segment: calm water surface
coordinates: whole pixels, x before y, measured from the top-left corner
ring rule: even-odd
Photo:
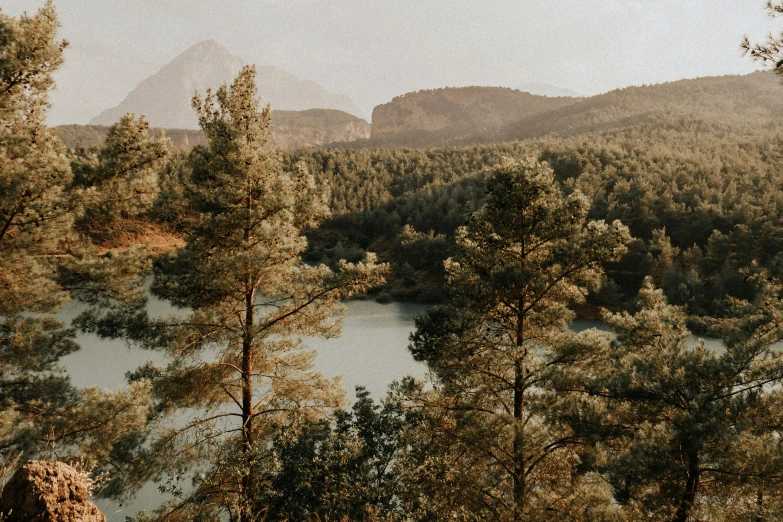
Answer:
[[[360,384],[369,390],[373,398],[379,399],[385,395],[388,384],[409,375],[419,378],[425,377],[426,369],[425,364],[414,361],[407,349],[408,337],[414,328],[414,318],[426,310],[428,306],[408,303],[380,304],[369,300],[363,301],[348,301],[341,337],[329,339],[307,338],[304,344],[318,351],[314,367],[327,377],[342,376],[342,383],[349,399],[354,399],[354,387]],[[62,359],[75,385],[81,387],[94,386],[115,390],[125,385],[125,373],[149,361],[165,365],[165,359],[160,353],[129,347],[123,342],[102,340],[92,335],[80,335],[81,350]],[[143,509],[151,510],[158,506],[163,498],[154,484],[148,484],[139,493],[134,501],[126,506],[104,500],[95,501],[111,521],[123,521],[125,517]],[[149,310],[156,317],[180,312],[163,302],[150,297]],[[572,323],[572,329],[576,332],[591,328],[608,331],[608,326],[599,321],[577,320]],[[67,322],[79,312],[79,304],[70,304],[60,315]],[[705,339],[707,347],[718,351],[722,350],[722,343],[716,339]],[[694,345],[699,340],[693,336]]]
[[[317,350],[315,369],[328,377],[342,376],[342,384],[352,398],[355,386],[364,385],[376,399],[384,396],[388,384],[407,375],[423,378],[426,372],[426,365],[413,360],[407,349],[408,337],[414,328],[414,318],[426,310],[426,305],[407,303],[380,304],[370,300],[354,300],[348,302],[341,338],[304,338],[304,345]],[[123,341],[102,340],[93,335],[79,335],[78,341],[82,347],[79,351],[63,358],[62,362],[68,371],[75,386],[81,387],[94,386],[115,390],[125,385],[125,373],[149,361],[164,365],[166,360],[161,353],[127,346]],[[149,304],[150,313],[157,317],[178,312],[165,303],[151,297]],[[77,315],[80,307],[72,303],[59,316],[68,322]]]
[[[426,310],[426,305],[403,303],[380,304],[369,300],[355,300],[347,303],[348,310],[343,322],[342,337],[329,339],[309,338],[304,339],[306,345],[318,351],[314,368],[329,378],[340,376],[348,398],[353,400],[355,386],[362,385],[377,399],[384,397],[388,384],[409,375],[423,379],[427,366],[413,360],[407,349],[408,337],[414,328],[414,318]],[[94,386],[115,390],[125,385],[125,373],[149,361],[165,365],[165,357],[157,352],[128,347],[123,341],[102,340],[93,335],[80,335],[78,339],[82,349],[61,359],[75,386],[83,387]],[[125,517],[143,509],[151,510],[158,506],[163,498],[154,484],[148,484],[139,493],[135,500],[126,506],[100,499],[95,502],[111,521],[123,521]],[[164,302],[151,298],[148,305],[151,315],[162,316],[178,312]],[[72,302],[59,316],[67,322],[78,314],[80,306]]]

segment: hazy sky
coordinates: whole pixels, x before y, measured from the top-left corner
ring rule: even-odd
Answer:
[[[71,42],[63,68],[57,73],[58,89],[52,97],[51,124],[82,123],[122,100],[132,88],[190,46],[204,39],[214,39],[248,62],[273,65],[352,98],[368,116],[373,106],[409,91],[447,86],[496,85],[514,87],[527,82],[548,83],[590,95],[625,86],[702,76],[750,72],[759,67],[740,55],[739,43],[744,33],[756,38],[783,28],[783,21],[770,21],[763,10],[764,0],[244,0],[54,0],[62,23],[61,35]],[[1,0],[2,11],[14,15],[35,10],[45,0]]]

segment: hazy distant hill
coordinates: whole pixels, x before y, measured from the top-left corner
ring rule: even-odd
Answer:
[[[543,83],[527,83],[517,86],[517,89],[521,91],[537,95],[552,97],[583,97],[583,95],[573,90]]]
[[[447,88],[409,93],[395,98],[389,103],[377,106],[373,112],[372,138],[367,143],[357,143],[352,146],[415,147],[511,141],[553,135],[565,137],[589,133],[601,133],[637,128],[641,132],[659,132],[668,128],[706,130],[733,133],[754,133],[762,126],[780,125],[783,121],[783,93],[779,79],[769,72],[757,72],[742,76],[710,77],[620,89],[588,98],[550,97],[537,96],[511,89],[483,87]]]
[[[763,126],[777,125],[783,122],[783,92],[778,78],[770,72],[758,72],[747,75],[697,78],[647,86],[630,87],[579,100],[569,106],[527,116],[507,125],[492,136],[477,137],[476,141],[504,141],[538,137],[550,134],[566,136],[626,129],[633,127],[660,130],[667,127],[724,129],[733,133],[751,132]]]
[[[274,129],[271,145],[285,149],[319,146],[334,142],[348,142],[367,139],[370,135],[370,125],[365,120],[344,112],[331,109],[311,109],[302,111],[272,111],[272,122]],[[104,142],[109,126],[97,125],[62,125],[55,129],[68,147],[90,147],[100,145]],[[201,130],[169,128],[164,130],[166,135],[176,147],[184,148],[206,144],[206,140]]]
[[[394,98],[391,102],[375,107],[372,116],[372,133],[371,142],[375,144],[412,146],[444,144],[470,139],[476,136],[491,133],[523,117],[568,106],[577,101],[571,98],[551,98],[502,87],[465,87],[417,91]]]
[[[245,63],[242,59],[233,55],[223,46],[212,40],[197,43],[179,55],[156,73],[142,81],[118,106],[106,110],[90,121],[90,125],[112,125],[125,113],[143,114],[155,127],[193,129],[197,128],[197,119],[190,103],[195,90],[203,95],[207,88],[215,89],[225,83],[230,83]],[[302,110],[316,108],[335,109],[359,115],[359,110],[349,98],[329,92],[314,82],[300,79],[293,75],[270,66],[257,66],[257,85],[263,103],[270,103],[275,110]]]

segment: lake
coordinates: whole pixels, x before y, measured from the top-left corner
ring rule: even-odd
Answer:
[[[407,375],[423,378],[426,371],[425,364],[414,361],[407,349],[408,337],[414,328],[414,318],[426,310],[428,305],[408,303],[380,304],[371,300],[352,300],[347,303],[348,310],[343,322],[342,336],[338,338],[305,338],[305,345],[318,351],[314,368],[327,377],[342,376],[342,384],[352,398],[355,386],[364,385],[376,399],[384,396],[388,384]],[[125,385],[125,373],[148,361],[164,364],[166,359],[158,352],[128,347],[124,341],[102,340],[93,335],[81,334],[77,339],[83,349],[63,358],[62,362],[68,371],[74,384],[79,387],[95,386],[115,390]],[[177,312],[166,303],[152,298],[149,302],[150,313],[156,317]],[[79,312],[79,306],[73,303],[60,313],[62,320],[69,321]]]
[[[342,384],[349,400],[353,400],[355,385],[365,386],[375,399],[382,399],[390,382],[409,375],[422,379],[426,373],[426,365],[415,361],[407,349],[409,335],[414,329],[414,318],[428,309],[426,305],[407,303],[380,304],[370,300],[353,300],[348,302],[341,337],[331,339],[305,338],[306,345],[318,351],[314,367],[327,377],[342,376]],[[165,360],[161,353],[128,347],[123,341],[101,340],[93,335],[79,335],[82,350],[61,359],[75,385],[80,387],[95,386],[115,390],[125,385],[125,373],[148,361],[164,364]],[[130,505],[124,506],[99,498],[96,503],[110,521],[123,521],[125,517],[143,509],[152,510],[160,504],[162,497],[154,484],[147,484]],[[151,297],[148,305],[151,315],[160,316],[178,312],[166,303]],[[576,332],[591,328],[609,331],[606,324],[592,320],[575,320],[570,327]],[[67,322],[79,312],[79,304],[72,303],[61,312],[60,317]],[[722,343],[716,339],[706,339],[708,348],[721,351]],[[692,343],[699,342],[694,335]]]
[[[346,389],[349,400],[353,400],[355,386],[363,385],[376,400],[385,397],[387,386],[393,381],[409,375],[419,378],[425,377],[426,366],[422,363],[414,361],[407,347],[409,334],[414,330],[414,318],[426,310],[426,305],[403,303],[380,304],[370,300],[352,300],[346,303],[348,310],[343,322],[342,337],[329,339],[305,338],[305,344],[318,351],[314,368],[327,377],[342,376],[342,385]],[[125,385],[125,373],[149,361],[164,364],[166,359],[157,352],[128,347],[125,342],[102,340],[93,335],[79,335],[78,341],[82,347],[79,351],[63,358],[62,363],[69,373],[74,385],[81,387],[94,386],[115,390]],[[99,499],[95,502],[111,521],[123,521],[125,517],[143,509],[152,510],[160,504],[162,497],[154,484],[148,484],[139,493],[135,500],[127,506],[120,506],[115,502]],[[160,316],[178,312],[164,302],[151,298],[148,304],[151,315]],[[72,303],[59,314],[64,321],[69,321],[78,314],[80,308],[77,303]]]

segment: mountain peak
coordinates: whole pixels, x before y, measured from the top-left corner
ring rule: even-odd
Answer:
[[[191,107],[191,102],[194,92],[204,93],[207,89],[215,89],[232,81],[246,62],[233,54],[219,42],[210,39],[196,43],[175,57],[157,72],[139,83],[118,106],[106,110],[90,121],[90,125],[111,125],[127,112],[146,116],[152,126],[167,128],[197,129],[197,118]],[[354,114],[359,112],[350,99],[329,92],[314,82],[300,79],[293,75],[270,66],[258,68],[257,83],[263,102],[271,104],[275,110],[301,110],[315,108],[338,109]]]
[[[207,39],[199,42],[191,46],[179,55],[175,59],[192,55],[209,54],[214,54],[231,55],[230,51],[224,46],[215,40],[213,39]]]
[[[227,49],[221,44],[213,39],[207,39],[196,43],[190,47],[190,51],[191,50],[202,48],[214,48],[223,50]]]

